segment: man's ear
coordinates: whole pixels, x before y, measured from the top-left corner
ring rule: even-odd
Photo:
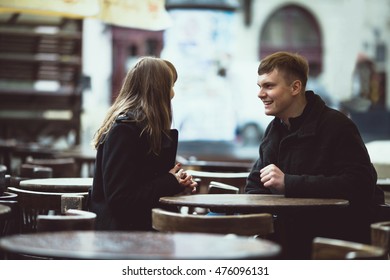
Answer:
[[[302,88],[302,82],[300,80],[296,80],[291,84],[292,92],[293,96],[297,95],[301,92]]]

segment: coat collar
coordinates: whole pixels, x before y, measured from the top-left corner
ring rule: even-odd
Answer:
[[[321,113],[326,107],[324,102],[319,95],[317,95],[312,91],[306,91],[307,104],[302,115],[295,119],[290,120],[292,123],[299,122],[300,124],[296,131],[291,134],[299,137],[303,137],[315,135],[318,122]],[[276,117],[274,119],[267,128],[265,135],[264,141],[268,141],[268,135],[273,135],[272,130],[280,130],[281,120]]]

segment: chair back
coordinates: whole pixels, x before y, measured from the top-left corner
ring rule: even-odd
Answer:
[[[152,211],[152,225],[155,230],[163,232],[189,232],[208,233],[231,234],[250,236],[254,236],[258,235],[264,237],[274,232],[272,215],[267,213],[255,214],[226,215],[220,216],[196,215],[178,213],[172,212],[157,208],[153,208]]]
[[[22,233],[29,232],[35,232],[37,224],[37,215],[46,215],[50,213],[64,213],[68,209],[72,208],[83,209],[88,193],[54,193],[25,190],[9,186],[8,191],[17,194],[17,198],[20,211],[20,225]],[[77,205],[73,205],[75,201],[77,201]]]
[[[17,194],[10,192],[5,192],[1,195],[0,196],[0,200],[3,201],[16,201],[17,199]]]
[[[20,232],[19,225],[19,206],[17,201],[15,200],[1,200],[0,198],[0,204],[7,206],[10,208],[10,212],[0,220],[0,236],[4,236],[9,235],[16,234]]]
[[[390,260],[390,221],[386,221],[384,222],[380,222],[371,224],[371,244],[382,248],[387,251],[387,256]]]
[[[366,260],[373,259],[386,259],[386,252],[383,248],[376,246],[360,243],[341,240],[328,238],[317,237],[313,240],[312,247],[312,259],[321,260],[332,260],[355,259],[362,259]]]
[[[188,160],[182,157],[177,160],[182,163],[185,169],[189,169],[194,170],[212,172],[249,172],[253,165],[253,160],[247,161],[230,161],[198,160]]]
[[[246,184],[246,180],[250,172],[212,172],[192,170],[186,170],[187,173],[193,176],[193,178],[200,182],[200,186],[199,193],[208,193],[208,187],[212,181],[221,183],[226,184],[237,187],[239,189],[239,193],[244,193],[244,189]]]
[[[0,165],[0,195],[1,195],[5,192],[7,188],[6,183],[6,177],[7,167],[4,165]]]
[[[228,184],[221,183],[221,182],[212,181],[209,183],[208,190],[208,194],[238,194],[240,190],[239,188]]]
[[[47,167],[43,166],[28,164],[22,164],[19,169],[19,175],[13,175],[7,174],[6,177],[6,186],[9,187],[19,187],[20,182],[24,180],[30,179],[47,178],[52,178],[53,176],[53,171],[51,167]]]
[[[94,230],[95,226],[96,214],[88,211],[75,209],[69,209],[65,211],[64,215],[37,215],[37,232],[59,231],[82,230]]]
[[[18,225],[17,205],[17,201],[4,200],[0,200],[0,205],[6,210],[2,213],[0,213],[0,237],[19,233],[17,225]],[[5,259],[5,253],[0,250],[0,259]]]
[[[33,164],[23,163],[25,164],[21,164],[19,172],[21,178],[29,178],[33,179],[38,178],[52,178],[53,176],[53,170],[51,167],[35,165]]]
[[[52,168],[52,177],[54,178],[65,177],[79,177],[77,166],[76,162],[74,158],[53,158],[55,159],[49,158],[44,158],[40,159],[34,158],[27,158],[26,163],[33,165],[48,167]]]

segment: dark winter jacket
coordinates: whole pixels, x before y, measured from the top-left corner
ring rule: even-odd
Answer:
[[[351,203],[366,204],[374,203],[378,200],[383,203],[380,193],[376,188],[377,174],[370,160],[368,153],[357,128],[353,122],[341,112],[327,107],[320,97],[309,90],[306,94],[308,103],[298,125],[294,131],[286,134],[282,131],[286,129],[279,119],[275,118],[268,127],[259,150],[259,158],[253,167],[247,182],[246,193],[270,193],[269,189],[262,186],[259,170],[270,164],[276,164],[285,174],[285,197],[337,198],[348,199]],[[294,118],[291,122],[293,131],[294,129]],[[374,196],[379,193],[379,197]]]
[[[170,138],[166,137],[163,139],[162,150],[159,156],[149,152],[149,145],[145,134],[141,134],[142,128],[136,125],[128,115],[121,115],[116,121],[104,142],[98,147],[92,191],[90,196],[89,209],[97,214],[96,229],[101,230],[151,230],[151,209],[159,206],[159,197],[174,195],[184,190],[173,174],[168,171],[174,167],[177,147],[178,135],[176,130],[172,130]]]
[[[290,119],[291,126],[290,130],[276,117],[267,128],[262,142],[259,149],[259,158],[254,165],[247,180],[246,193],[259,194],[270,194],[270,190],[261,184],[259,170],[270,164],[276,164],[285,174],[285,197],[317,198],[337,198],[349,200],[350,204],[344,215],[333,215],[327,210],[320,214],[316,212],[305,213],[305,218],[301,218],[301,224],[291,223],[289,235],[294,240],[300,238],[300,233],[296,230],[301,226],[307,234],[309,226],[314,234],[307,239],[312,238],[319,235],[367,242],[369,238],[369,225],[374,219],[376,205],[384,203],[383,191],[376,186],[377,174],[371,162],[365,145],[356,126],[349,118],[339,111],[327,107],[320,97],[309,90],[306,94],[308,102],[302,115],[297,118]]]

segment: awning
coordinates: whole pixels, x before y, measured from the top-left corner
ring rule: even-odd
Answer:
[[[165,8],[165,0],[75,0],[0,0],[0,13],[22,13],[75,18],[96,18],[108,24],[116,25],[124,27],[151,30],[161,30],[165,29],[171,25],[171,20],[168,13]]]

